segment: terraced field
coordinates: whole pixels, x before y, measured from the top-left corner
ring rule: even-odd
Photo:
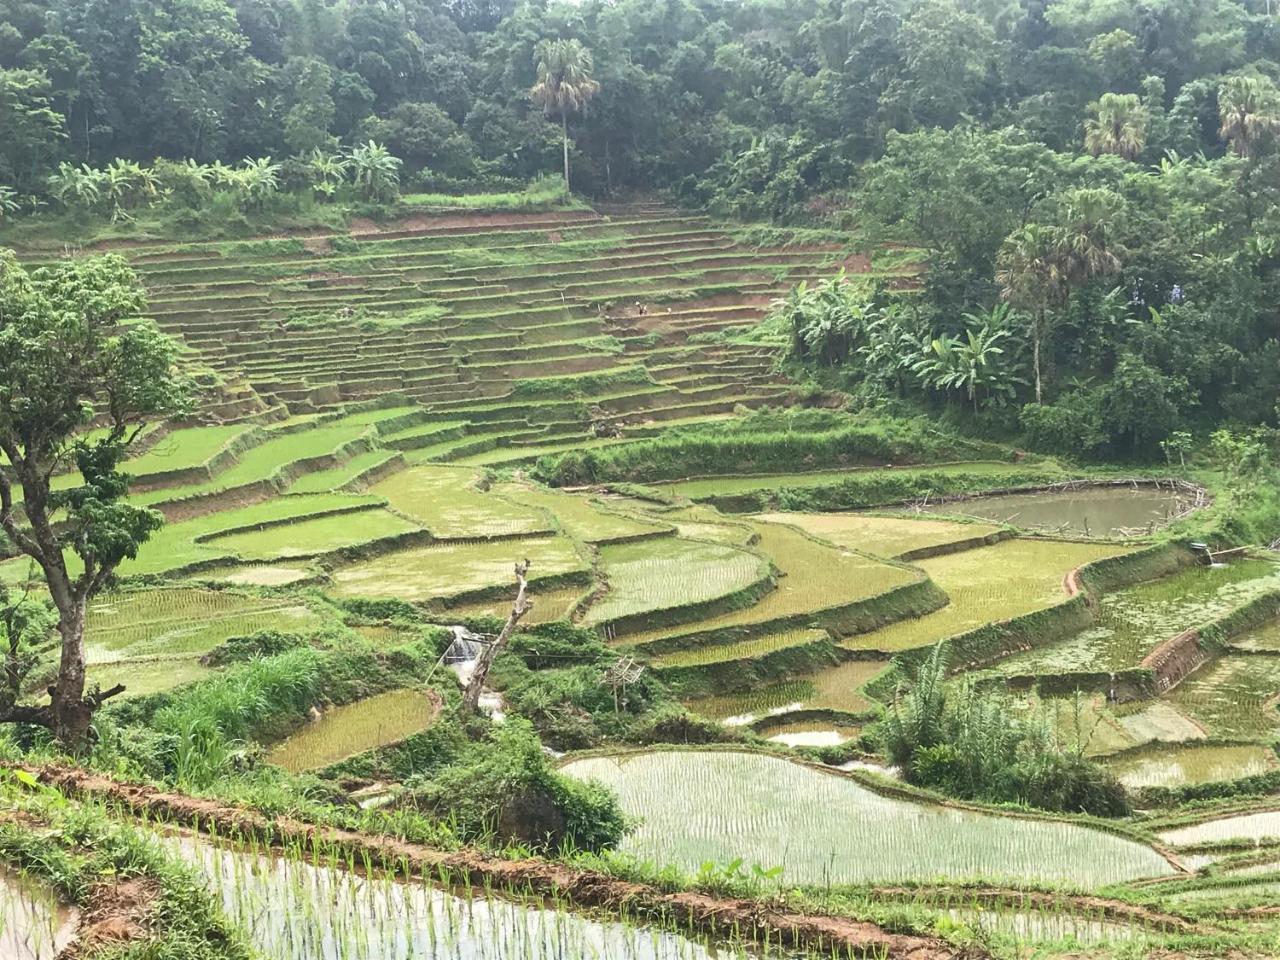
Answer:
[[[1272,774],[1280,730],[1280,635],[1267,602],[1280,596],[1280,564],[1259,552],[1206,568],[1185,549],[1145,537],[1176,514],[1163,491],[1028,492],[941,504],[927,517],[901,492],[921,478],[968,493],[1077,476],[1061,463],[982,460],[897,466],[868,457],[780,465],[796,472],[550,489],[528,465],[547,453],[609,449],[680,426],[721,428],[749,408],[788,403],[791,387],[775,367],[775,346],[724,333],[755,322],[791,282],[835,274],[846,252],[819,244],[751,249],[738,230],[646,203],[604,214],[587,211],[428,217],[343,233],[237,242],[139,243],[124,250],[146,280],[156,321],[185,341],[205,395],[200,419],[151,430],[130,462],[136,501],[162,511],[168,522],[92,609],[88,629],[90,683],[126,685],[128,697],[226,684],[225,651],[267,660],[280,649],[345,647],[431,662],[444,625],[485,631],[509,612],[515,562],[528,559],[533,607],[522,628],[565,620],[602,636],[593,656],[630,657],[693,714],[653,737],[745,738],[748,748],[869,765],[876,724],[929,647],[952,640],[955,672],[1016,690],[1017,704],[1049,709],[1057,737],[1106,762],[1133,791]],[[706,750],[568,758],[568,773],[609,782],[641,824],[626,848],[665,867],[756,859],[805,884],[978,880],[1085,888],[1172,875],[1179,869],[1139,835],[892,795],[878,779],[838,776],[774,756]],[[335,778],[331,765],[403,741],[432,748],[438,705],[399,680],[351,687],[312,715],[245,746],[250,760]],[[1159,675],[1146,659],[1180,633],[1252,610],[1260,610],[1205,647],[1181,674]],[[831,510],[818,494],[846,485],[870,491],[889,477],[866,511]],[[575,671],[572,683],[600,694],[595,660],[559,645],[548,657]],[[25,560],[0,561],[0,581],[19,585],[32,576]],[[553,703],[538,720],[573,728],[576,712]],[[1270,820],[1224,826],[1250,837],[1275,827]]]

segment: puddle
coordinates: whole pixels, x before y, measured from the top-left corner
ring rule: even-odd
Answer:
[[[598,921],[549,906],[510,902],[473,887],[465,897],[424,883],[404,883],[383,875],[367,876],[303,861],[210,843],[205,839],[184,835],[161,838],[161,843],[201,869],[226,913],[243,928],[254,947],[273,960],[587,960],[724,960],[746,956],[740,948],[718,949],[666,930],[620,922]]]
[[[1106,760],[1106,764],[1125,786],[1135,788],[1150,786],[1169,787],[1235,779],[1260,774],[1276,768],[1276,755],[1271,748],[1258,744],[1240,745],[1197,744],[1186,746],[1160,745]]]
[[[62,905],[50,889],[32,879],[14,871],[0,868],[0,956],[7,960],[52,960],[70,941],[76,932],[78,913],[74,908]]]
[[[1118,836],[1067,823],[1002,816],[908,801],[879,794],[846,777],[763,754],[716,750],[671,750],[585,758],[567,763],[561,771],[584,780],[596,779],[617,790],[625,813],[642,819],[639,828],[622,842],[621,849],[661,866],[672,864],[695,872],[704,861],[758,863],[764,868],[783,867],[783,880],[796,884],[848,883],[929,880],[937,877],[1030,880],[1088,886],[1172,874],[1173,867],[1153,849]]]
[[[833,724],[827,721],[798,721],[789,723],[771,724],[759,732],[768,740],[794,747],[822,747],[837,746],[856,738],[860,732],[860,726]]]
[[[887,662],[879,660],[849,661],[833,668],[738,694],[730,694],[688,701],[686,705],[691,711],[733,726],[747,725],[763,718],[803,709],[829,709],[857,713],[871,709],[872,703],[861,692],[861,687],[885,669]]]
[[[1051,491],[976,498],[929,506],[929,513],[973,517],[1028,529],[1049,530],[1065,534],[1104,537],[1122,536],[1126,530],[1145,534],[1163,526],[1186,508],[1187,502],[1174,491],[1149,487],[1085,487],[1077,490]]]
[[[435,717],[435,707],[423,691],[401,689],[328,710],[317,720],[309,724],[269,751],[267,760],[293,772],[322,768],[354,755],[402,740],[427,728]]]

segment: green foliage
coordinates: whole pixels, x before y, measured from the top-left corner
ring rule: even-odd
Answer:
[[[496,834],[554,849],[565,844],[592,851],[617,844],[628,826],[613,794],[597,784],[576,782],[555,772],[529,722],[514,718],[491,728],[485,740],[467,743],[453,762],[432,772],[428,778],[407,780],[415,807],[450,822],[462,840],[474,840]]]
[[[602,482],[646,482],[725,473],[767,473],[837,466],[896,464],[1002,456],[1000,449],[936,432],[926,421],[859,418],[819,411],[799,411],[788,414],[758,414],[735,422],[671,430],[654,439],[605,449],[575,451],[540,460],[536,469],[540,479],[557,486]]]
[[[896,699],[878,730],[887,757],[904,771],[906,780],[956,796],[1020,803],[1045,809],[1116,817],[1129,811],[1123,787],[1104,768],[1079,754],[1063,751],[1053,742],[1045,722],[1033,713],[1018,710],[1007,695],[982,690],[969,680],[947,683],[947,644],[940,642],[920,665],[910,688]]]

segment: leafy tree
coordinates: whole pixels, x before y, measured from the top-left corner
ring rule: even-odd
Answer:
[[[5,715],[21,701],[25,681],[39,661],[40,650],[51,634],[56,622],[52,609],[46,600],[33,594],[33,584],[12,585],[0,582],[0,641],[3,645],[3,674],[0,678],[0,716]]]
[[[1131,160],[1137,159],[1146,145],[1149,121],[1146,109],[1136,94],[1106,93],[1090,108],[1095,115],[1085,121],[1085,147],[1092,155],[1112,154]]]
[[[548,114],[558,114],[562,130],[563,170],[566,186],[570,185],[569,164],[569,144],[567,121],[570,113],[581,112],[600,90],[600,85],[593,77],[593,62],[591,54],[578,39],[557,39],[540,41],[536,53],[537,80],[530,90],[530,98]]]
[[[960,338],[945,334],[930,341],[927,348],[912,365],[912,370],[926,386],[944,391],[955,390],[962,391],[977,413],[980,399],[984,398],[989,402],[1005,403],[1015,398],[1018,385],[1026,383],[1019,374],[1018,345],[1010,328],[1010,312],[1007,305],[1001,304],[985,315],[965,314],[966,328]]]
[[[1228,78],[1219,89],[1220,136],[1229,142],[1237,155],[1244,158],[1254,158],[1265,141],[1280,130],[1280,97],[1273,83],[1262,78],[1242,75]]]
[[[88,601],[108,583],[121,561],[136,556],[138,549],[163,522],[160,513],[124,502],[128,479],[119,469],[131,440],[146,421],[187,410],[190,384],[176,369],[179,345],[138,318],[145,297],[133,271],[116,255],[73,261],[27,273],[10,252],[0,255],[0,482],[0,526],[15,547],[38,563],[57,613],[60,654],[58,673],[47,706],[11,706],[3,719],[47,726],[68,750],[82,750],[89,739],[92,717],[103,701],[121,690],[86,689],[84,631]],[[54,475],[74,467],[83,482],[68,488],[53,489]],[[83,433],[95,421],[105,426],[91,438]]]

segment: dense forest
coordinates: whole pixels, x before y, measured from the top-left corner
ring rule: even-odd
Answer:
[[[730,217],[851,230],[869,249],[893,242],[927,253],[922,296],[905,300],[865,286],[798,293],[786,308],[798,357],[872,406],[907,404],[970,410],[972,422],[1043,449],[1097,456],[1167,456],[1215,428],[1274,425],[1280,385],[1276,266],[1280,263],[1280,163],[1273,140],[1280,127],[1280,21],[1266,0],[853,0],[791,3],[624,0],[576,4],[333,0],[0,0],[0,217],[35,208],[125,208],[161,193],[195,202],[207,179],[239,177],[246,205],[264,207],[276,191],[332,192],[345,163],[355,164],[367,202],[405,191],[508,188],[559,168],[563,134],[574,190],[593,197],[657,190]],[[550,41],[580,69],[586,86],[568,106],[539,93]]]

